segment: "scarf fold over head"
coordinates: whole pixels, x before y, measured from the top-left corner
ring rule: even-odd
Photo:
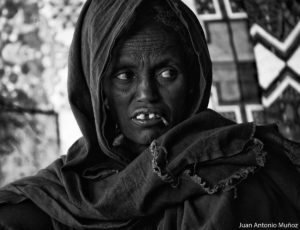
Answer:
[[[252,123],[239,125],[223,118],[211,110],[206,110],[209,98],[212,78],[211,73],[211,63],[203,31],[195,15],[179,0],[166,0],[163,7],[167,7],[182,25],[179,29],[186,28],[184,38],[190,45],[198,62],[199,74],[194,76],[199,84],[194,95],[197,100],[187,119],[164,134],[152,143],[151,146],[130,162],[121,155],[112,151],[110,143],[114,137],[110,130],[113,125],[106,113],[103,99],[102,78],[110,59],[111,52],[117,40],[130,26],[144,5],[155,5],[158,1],[146,0],[89,0],[85,3],[79,18],[70,50],[68,88],[70,104],[83,135],[69,150],[67,155],[57,160],[47,168],[40,171],[37,175],[19,180],[5,187],[0,190],[0,203],[10,202],[17,203],[25,199],[30,199],[50,216],[56,229],[193,229],[200,229],[200,226],[208,226],[204,229],[222,229],[221,223],[231,223],[227,205],[232,196],[232,188],[264,165],[266,157],[262,143],[255,139],[255,127]],[[157,18],[167,26],[174,20],[161,15]]]
[[[128,161],[123,155],[113,152],[110,144],[115,137],[112,130],[115,130],[115,125],[106,113],[103,98],[102,80],[107,66],[110,61],[111,52],[118,39],[129,30],[137,17],[142,20],[143,9],[156,6],[157,12],[155,21],[171,28],[173,27],[174,17],[178,17],[176,23],[182,23],[182,26],[175,27],[174,31],[184,29],[186,33],[177,32],[188,42],[191,47],[198,62],[199,74],[192,77],[197,79],[198,85],[195,91],[198,92],[195,96],[196,100],[194,108],[190,111],[190,116],[204,110],[207,106],[210,94],[210,90],[212,78],[212,68],[210,58],[203,31],[195,15],[180,1],[156,1],[138,0],[120,1],[97,0],[86,2],[78,21],[70,50],[69,61],[69,72],[68,87],[70,104],[77,121],[85,139],[87,150],[85,154],[69,163],[77,167],[79,166],[85,168],[86,163],[90,166],[90,158],[93,163],[96,156],[100,161],[104,161],[107,156],[124,166],[124,162],[128,163]],[[163,16],[162,11],[168,8],[169,16]],[[164,4],[159,4],[159,2],[164,2]],[[145,15],[151,14],[151,11]],[[105,154],[98,154],[102,152]]]

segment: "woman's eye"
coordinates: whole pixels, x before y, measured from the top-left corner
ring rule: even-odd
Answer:
[[[168,69],[163,71],[158,75],[162,78],[165,79],[174,79],[176,76],[176,71],[172,69]]]
[[[118,74],[114,77],[117,78],[119,80],[125,81],[129,80],[133,77],[133,73],[128,72],[125,72]]]

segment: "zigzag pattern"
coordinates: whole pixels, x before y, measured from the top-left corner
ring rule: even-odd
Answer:
[[[261,44],[281,59],[285,61],[288,61],[297,48],[299,48],[300,40],[300,22],[298,22],[298,23],[293,30],[283,42],[282,42],[273,36],[257,24],[255,24],[251,27],[250,32],[251,35],[255,44]]]
[[[277,88],[282,88],[281,84],[286,84],[285,78],[292,79],[295,84],[293,83],[292,86],[297,88],[296,84],[300,84],[300,21],[298,23],[288,36],[284,41],[280,41],[263,29],[263,28],[256,24],[253,25],[250,32],[256,45],[254,49],[257,61],[258,75],[259,82],[263,90],[263,104],[268,107],[271,103],[264,104],[264,102],[274,101],[274,95],[279,96]],[[300,93],[300,90],[297,89],[299,93]],[[270,97],[273,99],[268,99]]]
[[[226,23],[226,21],[234,21],[235,24],[242,21],[249,20],[252,24],[249,33],[254,46],[254,53],[257,70],[258,83],[257,87],[261,89],[261,100],[262,104],[236,101],[224,101],[222,96],[224,93],[220,87],[219,82],[214,82],[214,86],[212,92],[210,107],[216,110],[225,116],[238,122],[255,120],[257,122],[262,123],[266,121],[270,121],[266,115],[269,112],[280,103],[283,95],[289,95],[292,91],[294,95],[300,92],[300,22],[295,21],[286,21],[290,12],[293,19],[298,18],[293,9],[289,8],[282,19],[276,13],[282,13],[282,9],[274,6],[270,5],[270,15],[265,15],[262,11],[266,4],[273,4],[270,2],[263,3],[245,0],[244,2],[236,0],[183,0],[197,15],[206,32],[207,40],[210,46],[214,47],[211,38],[210,26],[214,23]],[[278,20],[283,20],[280,28],[276,27]],[[276,115],[272,114],[284,123],[280,114]],[[266,16],[272,17],[269,25]],[[251,8],[244,7],[242,3],[248,4]],[[298,106],[292,109],[298,112]],[[245,75],[241,76],[245,81]],[[217,81],[222,81],[219,77]],[[247,10],[248,16],[244,10]],[[281,6],[279,2],[277,6]]]
[[[252,25],[250,32],[255,45],[254,50],[255,52],[259,83],[262,89],[262,103],[264,110],[266,122],[279,122],[281,132],[288,138],[298,141],[300,140],[300,124],[299,120],[300,116],[300,107],[299,103],[300,93],[300,21],[298,21],[286,37],[281,41],[257,24]]]

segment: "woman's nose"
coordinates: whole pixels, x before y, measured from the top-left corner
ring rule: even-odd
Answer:
[[[150,77],[142,77],[138,83],[136,91],[136,100],[139,102],[154,102],[159,98],[157,86],[156,86],[155,82],[151,81]]]

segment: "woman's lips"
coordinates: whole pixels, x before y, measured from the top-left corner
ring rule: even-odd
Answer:
[[[139,126],[146,127],[159,125],[163,124],[164,126],[168,126],[169,124],[169,123],[164,116],[157,112],[147,111],[149,110],[143,109],[135,112],[135,115],[131,118],[134,123]]]

